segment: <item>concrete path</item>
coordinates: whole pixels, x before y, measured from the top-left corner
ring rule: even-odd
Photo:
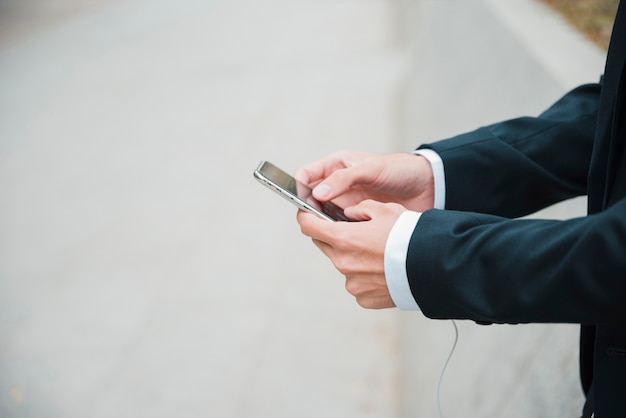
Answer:
[[[9,39],[0,52],[0,407],[1,417],[168,417],[385,417],[399,413],[398,312],[365,312],[344,291],[342,278],[297,229],[294,209],[257,184],[251,175],[260,159],[270,159],[289,171],[340,146],[389,152],[386,139],[396,136],[395,99],[406,62],[398,43],[394,3],[382,0],[337,2],[140,0],[86,6],[66,19],[62,17]]]
[[[577,80],[564,80],[517,23],[519,15],[566,35],[566,45],[588,45],[530,0],[511,1],[512,6],[527,12],[510,15],[493,0],[404,2],[399,0],[283,1],[138,0],[109,2],[69,0],[44,3],[7,1],[0,3],[0,310],[0,417],[369,417],[436,416],[435,386],[454,334],[449,323],[425,320],[420,313],[362,311],[343,290],[343,279],[298,230],[293,209],[255,183],[251,173],[260,159],[268,159],[288,170],[343,147],[376,152],[408,150],[419,144],[521,112],[537,113]],[[460,344],[444,381],[442,400],[445,416],[480,416],[566,416],[579,410],[581,398],[576,385],[574,327],[480,327],[462,323]],[[580,62],[596,77],[602,71],[588,58]],[[564,205],[555,216],[571,215],[571,206]],[[602,55],[590,47],[595,60]]]
[[[538,2],[525,0],[440,1],[424,0],[407,4],[405,17],[412,67],[402,108],[402,142],[404,148],[474,129],[479,126],[514,117],[538,114],[569,90],[580,84],[597,81],[603,70],[604,54],[568,26],[557,16]],[[578,417],[584,401],[578,378],[578,327],[570,325],[508,325],[480,326],[468,321],[458,322],[460,330],[458,345],[442,383],[441,403],[445,417]],[[411,313],[402,313],[404,361],[403,416],[424,417],[438,416],[437,406],[428,400],[436,398],[436,384],[454,339],[454,330],[450,321],[432,321]],[[587,201],[581,198],[568,201],[538,213],[535,217],[564,218],[584,215]]]

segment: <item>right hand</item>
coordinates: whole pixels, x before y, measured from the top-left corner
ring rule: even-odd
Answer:
[[[339,272],[346,277],[346,290],[356,298],[358,304],[366,308],[381,309],[395,306],[388,288],[384,268],[384,256],[387,239],[390,232],[399,217],[406,209],[400,205],[393,203],[382,203],[371,200],[367,200],[346,209],[346,215],[350,218],[361,222],[329,222],[303,210],[298,211],[297,219],[303,234],[312,238],[315,244],[332,262]]]
[[[384,202],[399,203],[407,209],[421,212],[434,207],[434,183],[432,169],[427,159],[419,155],[404,153],[383,155],[346,151],[342,151],[300,168],[295,176],[299,181],[313,188],[313,196],[320,201],[335,200],[340,206],[349,207],[368,199]]]

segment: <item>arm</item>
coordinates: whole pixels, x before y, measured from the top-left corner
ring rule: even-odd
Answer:
[[[446,207],[467,210],[481,210],[509,216],[518,216],[546,205],[584,192],[588,165],[595,122],[599,85],[581,86],[569,94],[538,118],[527,118],[505,122],[428,146],[442,156],[446,173]],[[362,216],[366,222],[349,225],[329,225],[300,212],[298,218],[303,234],[310,236],[346,278],[346,286],[363,306],[380,308],[394,305],[388,293],[384,274],[389,268],[382,268],[385,245],[378,240],[374,246],[370,238],[380,233],[386,238],[403,210],[391,210],[380,203],[381,208]],[[415,189],[416,170],[408,169],[415,175],[405,175],[405,165],[394,164],[379,157],[355,161],[349,154],[340,160],[329,158],[304,168],[303,181],[319,185],[329,184],[332,191],[330,195],[316,195],[321,201],[348,194],[355,205],[362,199],[361,191],[373,192],[384,188],[386,201],[398,201],[400,195],[406,208],[422,211],[432,207],[433,185],[431,167],[418,170],[431,176]],[[429,300],[417,299],[420,285],[432,284],[437,289],[437,281],[420,262],[440,267],[443,260],[452,261],[444,251],[448,242],[459,247],[458,254],[473,254],[475,248],[464,247],[464,240],[456,240],[455,234],[446,235],[446,224],[430,223],[430,230],[441,232],[441,236],[415,236],[429,221],[420,219],[410,244],[406,262],[409,283],[414,296],[420,306]],[[471,219],[477,220],[476,227],[480,227],[479,219],[489,223],[503,222],[507,219],[474,214],[465,214]],[[416,201],[410,197],[418,189],[430,197],[418,205],[410,206]],[[438,212],[445,216],[454,216],[453,212],[428,211],[426,220]],[[568,149],[564,156],[566,162],[551,153]],[[444,267],[437,273],[445,277],[448,270]],[[410,160],[408,167],[424,160]],[[487,314],[475,320],[491,320]],[[458,261],[459,269],[461,275],[463,263]],[[437,311],[425,312],[437,316]],[[508,321],[502,317],[493,321]],[[425,268],[424,276],[419,267]],[[371,277],[377,277],[376,284]]]
[[[472,132],[424,146],[437,152],[444,162],[446,181],[446,209],[452,209],[494,214],[509,217],[523,216],[565,199],[586,194],[587,177],[595,129],[600,92],[600,84],[592,84],[579,87],[566,95],[546,111],[536,118],[519,118],[484,127]]]
[[[534,220],[511,220],[494,216],[460,212],[431,210],[422,214],[409,245],[407,260],[407,272],[412,293],[424,314],[432,318],[459,318],[490,322],[574,322],[579,323],[626,322],[626,227],[626,199],[600,214],[564,221]]]

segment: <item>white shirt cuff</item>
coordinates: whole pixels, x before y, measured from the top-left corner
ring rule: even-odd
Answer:
[[[424,149],[415,150],[414,154],[420,155],[426,158],[429,162],[433,171],[434,183],[434,208],[439,209],[445,209],[446,188],[445,185],[445,172],[443,162],[440,156],[436,152],[431,149],[423,148]]]
[[[398,218],[391,231],[387,239],[384,256],[384,268],[387,285],[391,298],[397,307],[402,310],[415,310],[419,311],[420,309],[411,292],[406,271],[406,261],[409,243],[413,232],[419,220],[421,213],[412,211],[406,211]]]

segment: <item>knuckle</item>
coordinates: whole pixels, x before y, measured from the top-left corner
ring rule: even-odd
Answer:
[[[348,278],[346,281],[345,286],[347,292],[354,296],[356,296],[358,301],[362,288],[362,287],[359,282],[353,279]]]
[[[334,240],[334,245],[339,251],[344,252],[344,253],[349,251],[352,246],[352,244],[351,239],[349,235],[342,231],[337,231]]]
[[[309,223],[306,218],[307,217],[301,216],[299,213],[298,217],[298,221],[300,228],[301,233],[307,236],[310,236],[310,227]]]
[[[402,212],[405,210],[406,210],[401,204],[395,203],[391,203],[390,205],[391,209],[395,212]]]
[[[363,308],[367,309],[371,309],[375,307],[375,304],[374,304],[372,299],[368,297],[357,297],[356,300],[358,305]]]
[[[342,274],[346,275],[351,273],[355,270],[353,264],[349,258],[350,257],[342,256],[337,256],[334,261],[334,264],[337,270],[339,270]]]

